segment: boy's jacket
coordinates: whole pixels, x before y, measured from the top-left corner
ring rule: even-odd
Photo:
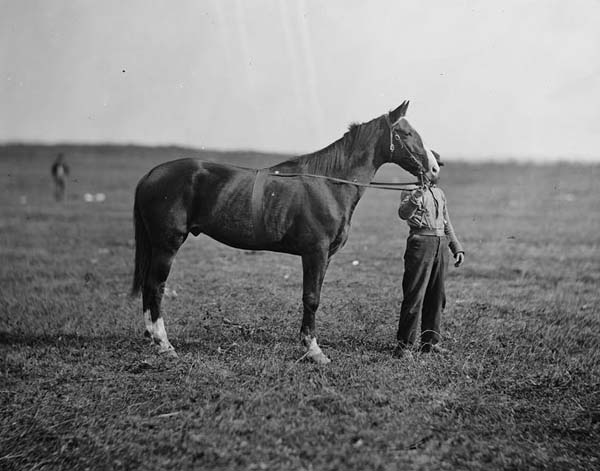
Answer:
[[[464,251],[462,246],[457,238],[450,220],[449,214],[447,208],[447,202],[444,192],[436,186],[432,185],[425,190],[423,196],[415,198],[414,191],[401,191],[401,202],[398,210],[398,214],[401,219],[406,220],[410,228],[410,234],[444,236],[448,237],[450,249],[454,255]]]

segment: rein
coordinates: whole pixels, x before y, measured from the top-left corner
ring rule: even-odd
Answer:
[[[378,182],[374,181],[370,183],[363,183],[322,175],[303,173],[281,173],[277,171],[268,173],[269,176],[282,177],[307,177],[325,179],[336,183],[353,185],[359,187],[373,188],[377,189],[401,191],[407,189],[404,187],[418,186],[422,185],[419,181],[398,183],[392,182]]]
[[[414,189],[415,186],[419,187],[423,185],[423,181],[397,183],[393,182],[379,182],[363,183],[322,175],[303,173],[292,173],[268,172],[268,169],[257,169],[252,188],[251,199],[251,206],[254,236],[258,240],[264,240],[265,236],[265,229],[263,217],[263,194],[265,181],[267,176],[282,177],[303,177],[318,178],[334,182],[340,184],[347,184],[362,187],[386,190],[400,191],[410,189]]]

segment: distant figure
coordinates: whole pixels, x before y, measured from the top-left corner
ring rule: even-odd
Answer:
[[[55,197],[56,201],[63,201],[65,197],[66,187],[66,179],[69,173],[69,169],[68,165],[64,161],[64,155],[60,152],[51,168],[51,172],[55,185]]]

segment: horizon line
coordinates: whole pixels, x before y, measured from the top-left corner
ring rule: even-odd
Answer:
[[[304,155],[311,152],[299,152],[279,150],[264,150],[247,148],[210,147],[170,143],[153,144],[147,143],[116,141],[81,141],[73,140],[69,141],[19,140],[0,140],[0,147],[35,146],[41,147],[132,147],[153,149],[166,148],[178,148],[191,151],[229,153],[241,154],[245,153],[252,154],[290,156],[290,157]],[[575,154],[565,156],[537,154],[529,155],[505,155],[490,153],[479,156],[472,154],[444,153],[442,155],[451,155],[451,161],[469,163],[507,163],[511,162],[540,164],[547,163],[571,163],[600,164],[600,156]]]

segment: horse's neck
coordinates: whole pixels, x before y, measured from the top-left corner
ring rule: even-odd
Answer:
[[[313,158],[325,160],[329,158],[333,159],[334,163],[328,168],[324,167],[320,173],[333,177],[363,183],[369,183],[375,174],[379,166],[376,162],[374,145],[357,149],[353,148],[349,149],[342,148],[342,150],[338,149],[335,155],[328,156],[321,153],[314,154]]]
[[[343,160],[349,164],[348,166],[343,169],[343,178],[363,183],[370,183],[381,164],[380,159],[377,157],[376,152],[379,137],[376,126],[374,122],[361,125],[355,131],[355,137],[344,148],[344,155]]]
[[[375,145],[373,144],[366,147],[352,148],[344,158],[350,165],[342,170],[341,178],[362,183],[370,183],[381,164],[376,157],[375,149]]]
[[[358,134],[362,129],[354,130],[354,138],[351,131],[334,143],[319,151],[301,156],[281,163],[272,168],[285,171],[289,173],[298,173],[315,174],[354,181],[361,183],[369,183],[381,164],[380,159],[376,157],[377,137],[375,129],[371,128],[366,130],[367,136]]]
[[[358,164],[352,167],[349,171],[349,175],[347,175],[347,179],[354,180],[361,183],[370,183],[379,167],[375,162],[374,150],[364,151],[362,156],[358,159]]]

